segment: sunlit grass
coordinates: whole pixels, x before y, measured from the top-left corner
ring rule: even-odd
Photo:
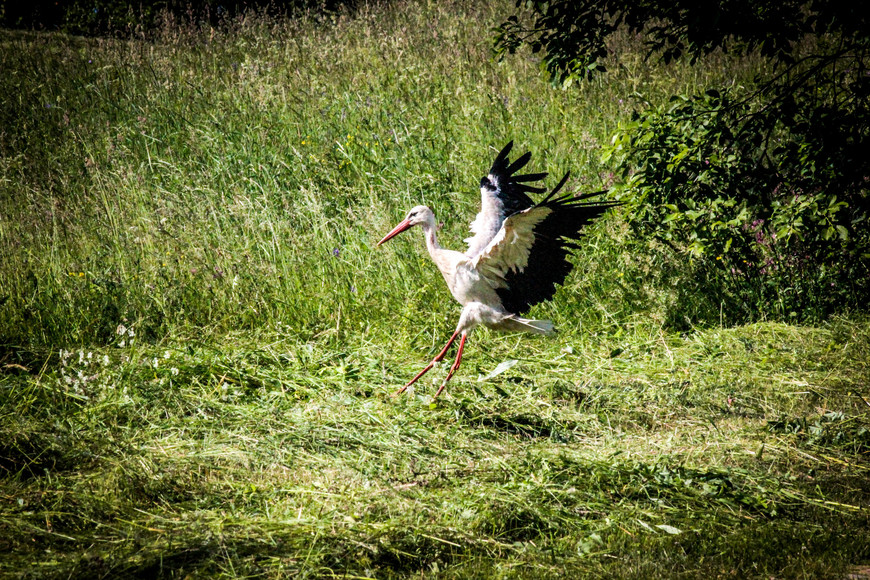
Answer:
[[[716,307],[683,262],[664,248],[636,248],[617,215],[591,229],[573,275],[554,300],[531,314],[554,319],[561,333],[554,339],[476,331],[444,400],[432,409],[429,399],[447,370],[437,367],[405,397],[389,395],[439,352],[459,313],[413,232],[378,250],[373,245],[413,204],[429,203],[443,222],[442,243],[460,249],[479,198],[475,186],[496,150],[510,139],[534,153],[534,168],[575,175],[569,186],[577,191],[605,188],[612,178],[597,151],[641,99],[653,101],[716,77],[751,79],[753,62],[730,63],[719,54],[704,67],[655,67],[628,53],[611,63],[612,75],[568,92],[548,85],[531,54],[496,63],[487,36],[509,5],[403,3],[320,21],[250,17],[214,31],[170,23],[151,40],[76,39],[53,34],[0,31],[0,543],[0,572],[15,576],[384,577],[842,577],[847,567],[869,561],[867,476],[870,336],[864,319],[836,319],[815,329],[771,323],[720,329]],[[489,380],[480,380],[508,360],[517,363]]]
[[[868,523],[866,382],[870,336],[865,325],[840,321],[816,330],[764,323],[738,329],[700,332],[682,338],[661,333],[574,337],[553,342],[484,338],[438,408],[428,406],[437,378],[418,386],[417,393],[395,399],[390,393],[410,371],[403,355],[355,342],[342,349],[282,332],[230,334],[218,345],[190,340],[153,345],[128,340],[103,349],[56,352],[7,371],[3,383],[4,534],[8,573],[38,560],[45,576],[100,570],[109,575],[163,571],[178,575],[420,575],[575,575],[624,577],[726,575],[832,576],[870,556],[860,530]],[[494,379],[478,383],[477,376],[514,357],[521,362]]]
[[[449,246],[460,247],[477,202],[476,184],[497,149],[510,139],[534,153],[534,168],[576,175],[569,187],[581,191],[606,187],[612,179],[597,151],[640,98],[664,99],[675,86],[695,84],[697,72],[671,67],[654,73],[631,55],[614,63],[611,77],[578,90],[562,91],[549,86],[531,57],[496,63],[484,32],[499,19],[498,5],[428,9],[413,3],[399,8],[369,9],[329,24],[250,17],[216,31],[169,26],[153,41],[92,40],[40,34],[5,32],[2,51],[4,107],[2,227],[0,231],[4,307],[0,311],[6,339],[16,343],[104,343],[121,321],[136,322],[147,337],[159,337],[180,326],[225,330],[281,322],[312,335],[337,326],[339,316],[347,330],[389,319],[400,304],[427,305],[426,312],[450,313],[437,276],[419,253],[407,256],[413,237],[376,254],[372,244],[409,206],[428,203],[445,224],[441,236]],[[660,289],[644,293],[645,308],[674,309],[674,299],[649,299],[664,288],[643,271],[649,253],[619,244],[626,234],[614,228],[590,240],[587,257],[596,277],[573,279],[554,310],[599,320],[603,309],[615,315],[626,301],[613,262],[618,260],[635,294],[639,278]],[[596,314],[588,304],[601,303]],[[639,299],[626,312],[635,313]]]

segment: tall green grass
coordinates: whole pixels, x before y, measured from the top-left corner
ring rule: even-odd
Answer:
[[[697,83],[697,70],[674,67],[654,71],[631,55],[614,64],[614,74],[579,90],[563,91],[549,87],[531,56],[496,63],[487,38],[506,6],[451,3],[434,6],[405,3],[322,20],[275,20],[250,14],[216,30],[170,21],[149,40],[105,40],[30,33],[4,33],[0,54],[3,125],[0,230],[3,341],[19,344],[105,344],[122,321],[154,339],[178,328],[204,328],[218,332],[281,323],[308,335],[412,324],[423,326],[456,314],[433,269],[413,247],[421,244],[414,234],[376,253],[372,243],[413,204],[430,204],[445,223],[441,235],[447,245],[460,248],[478,201],[476,184],[497,149],[510,139],[534,153],[534,168],[558,173],[573,171],[572,190],[607,187],[610,179],[596,151],[639,99],[662,99],[677,86]],[[666,301],[648,300],[650,293],[670,291],[641,271],[657,267],[655,256],[638,256],[609,238],[625,236],[604,224],[583,257],[589,277],[574,277],[549,313],[564,322],[630,315],[640,308],[667,309]],[[643,298],[624,309],[625,294],[643,294]],[[641,268],[634,260],[653,261]]]

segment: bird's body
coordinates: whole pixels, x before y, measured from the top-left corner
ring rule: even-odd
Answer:
[[[526,193],[543,193],[546,189],[525,184],[543,179],[547,173],[514,175],[529,162],[531,154],[527,153],[510,163],[507,157],[512,147],[512,141],[498,154],[488,175],[481,179],[481,209],[470,226],[473,236],[467,239],[468,249],[465,253],[442,248],[437,240],[435,215],[429,207],[421,206],[413,207],[405,219],[380,241],[379,245],[415,225],[420,225],[423,230],[428,252],[440,271],[452,295],[463,307],[456,331],[438,356],[399,392],[405,390],[444,357],[448,349],[457,337],[461,338],[456,360],[436,396],[440,394],[459,365],[468,332],[479,324],[500,331],[520,331],[544,334],[553,333],[553,324],[549,321],[525,319],[520,316],[532,306],[552,297],[572,268],[566,256],[574,249],[582,228],[617,203],[609,202],[581,202],[604,192],[598,192],[577,197],[556,195],[567,180],[567,174],[545,199],[536,204]]]

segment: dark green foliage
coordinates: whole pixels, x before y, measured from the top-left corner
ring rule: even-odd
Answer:
[[[867,6],[833,1],[791,2],[750,1],[709,3],[677,2],[663,3],[603,2],[588,0],[579,2],[528,2],[534,23],[528,26],[516,15],[503,24],[496,42],[501,51],[513,52],[524,42],[545,53],[544,64],[555,80],[566,82],[604,70],[608,38],[622,26],[646,39],[648,55],[659,54],[667,62],[687,55],[693,63],[715,50],[760,54],[767,63],[751,87],[714,87],[692,95],[675,95],[667,105],[649,106],[618,130],[604,160],[614,161],[624,199],[630,203],[628,219],[639,239],[664,241],[677,255],[688,254],[695,260],[691,268],[703,283],[699,288],[728,320],[739,321],[767,317],[821,318],[837,311],[864,307],[870,299],[870,79],[870,11]]]
[[[700,3],[689,0],[651,1],[615,0],[517,0],[516,6],[525,8],[502,23],[497,32],[496,45],[498,51],[512,53],[527,43],[534,52],[544,51],[544,65],[549,73],[562,82],[570,78],[585,78],[607,69],[603,62],[608,52],[607,38],[622,27],[644,37],[650,55],[657,53],[667,62],[686,55],[694,62],[700,57],[718,49],[740,53],[756,50],[777,62],[792,63],[800,58],[800,44],[809,34],[819,38],[829,34],[841,44],[835,43],[836,50],[865,47],[870,38],[870,6],[864,3],[829,0],[721,0]]]
[[[818,318],[840,309],[864,307],[870,294],[870,235],[867,190],[863,171],[868,169],[870,134],[868,127],[846,120],[868,113],[814,108],[808,103],[813,88],[797,89],[789,105],[775,103],[752,112],[746,99],[738,101],[732,93],[712,90],[693,98],[675,97],[665,106],[644,111],[618,132],[606,155],[613,157],[630,201],[629,222],[640,237],[654,237],[694,257],[709,283],[705,291],[718,296],[730,318],[744,320],[764,315]]]

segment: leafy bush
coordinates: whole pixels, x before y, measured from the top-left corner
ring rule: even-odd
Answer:
[[[854,172],[862,165],[856,143],[867,143],[867,125],[849,124],[850,112],[811,107],[795,98],[788,104],[750,111],[749,99],[738,100],[732,91],[710,90],[696,97],[675,96],[666,106],[645,110],[618,131],[604,156],[615,161],[630,208],[629,223],[641,238],[654,238],[693,258],[712,285],[706,290],[719,298],[731,316],[751,320],[761,314],[818,318],[838,309],[862,306],[870,293],[867,194],[863,176]]]
[[[604,159],[614,162],[623,199],[630,203],[629,220],[640,240],[665,242],[678,256],[691,255],[689,267],[704,284],[698,287],[732,322],[771,316],[810,319],[866,305],[870,296],[870,235],[868,231],[868,188],[870,177],[870,17],[867,7],[824,0],[814,2],[757,0],[697,4],[692,2],[644,3],[561,0],[552,2],[517,2],[530,10],[510,16],[499,29],[495,46],[504,53],[513,53],[525,44],[543,55],[542,62],[553,80],[566,86],[605,71],[614,46],[606,41],[620,29],[647,41],[647,56],[657,54],[666,62],[688,56],[691,64],[714,52],[761,57],[762,71],[748,89],[731,83],[691,94],[676,94],[666,105],[650,105],[616,133]]]

